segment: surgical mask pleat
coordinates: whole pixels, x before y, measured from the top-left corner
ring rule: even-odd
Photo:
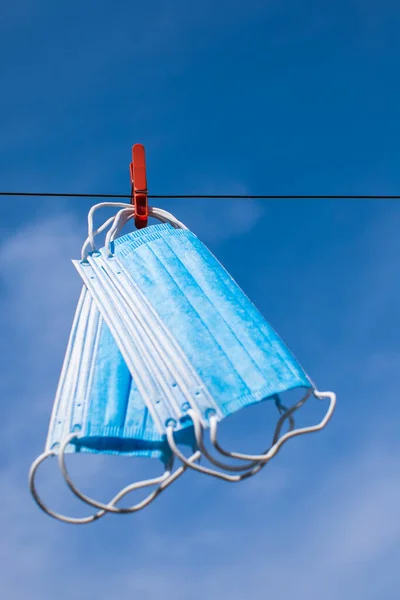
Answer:
[[[231,356],[236,368],[246,367],[251,379],[251,387],[253,391],[258,385],[263,386],[274,377],[297,379],[301,383],[308,384],[307,376],[283,342],[257,309],[242,291],[237,284],[206,247],[192,233],[187,233],[185,243],[172,235],[166,242],[177,255],[187,271],[217,310],[221,317],[237,338],[236,351],[241,346],[241,352]],[[255,381],[255,369],[258,369],[262,379]],[[246,372],[242,371],[242,378],[247,381]],[[251,362],[247,361],[243,353],[247,354]],[[236,348],[234,344],[228,347]]]

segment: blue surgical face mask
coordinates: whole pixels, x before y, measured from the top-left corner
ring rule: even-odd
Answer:
[[[62,449],[101,452],[139,454],[167,459],[171,451],[188,467],[231,481],[238,481],[259,471],[289,437],[322,429],[330,417],[335,404],[334,394],[317,392],[307,375],[283,342],[217,260],[198,239],[171,215],[160,209],[150,209],[150,214],[169,224],[157,225],[128,234],[112,242],[118,231],[118,217],[107,237],[105,248],[87,255],[88,242],[93,247],[93,228],[89,225],[89,237],[83,248],[83,260],[74,263],[87,289],[82,296],[88,307],[84,329],[101,342],[100,347],[86,339],[86,333],[77,335],[77,356],[68,359],[72,375],[64,391],[61,383],[49,433],[47,448],[54,448],[63,438]],[[283,412],[268,450],[259,456],[225,451],[217,442],[217,425],[227,416],[251,404],[273,400]],[[292,414],[312,394],[318,398],[330,397],[330,406],[326,416],[317,426],[295,430]],[[180,452],[177,443],[194,444],[214,464],[228,471],[244,472],[239,475],[226,475],[197,464],[198,451],[188,459]],[[235,466],[223,464],[208,453],[203,442],[203,431],[208,428],[215,449],[222,455],[248,462]],[[293,389],[302,389],[304,396],[292,409],[284,410],[278,395]],[[90,501],[92,505],[116,512],[115,499],[107,506]],[[121,224],[129,218],[132,207],[121,210]],[[67,481],[74,492],[66,471],[61,450],[59,460]],[[282,426],[288,420],[291,430],[281,436]],[[104,378],[111,384],[111,391],[104,392]]]
[[[318,394],[305,372],[280,338],[221,265],[193,233],[184,228],[163,224],[125,235],[109,246],[74,264],[108,325],[160,433],[166,435],[171,449],[188,467],[232,481],[238,481],[257,472],[288,438],[322,428],[331,416],[335,401],[334,394],[316,396],[330,399],[330,407],[324,421],[316,426],[291,431],[279,437],[284,420],[289,420],[290,428],[294,428],[292,413],[313,393]],[[251,404],[271,399],[281,408],[279,394],[296,388],[303,389],[303,398],[279,420],[268,454],[252,456],[224,451],[216,440],[216,424],[232,413]],[[223,475],[196,464],[190,464],[177,447],[182,433],[193,428],[199,448],[213,463],[230,471],[247,471],[241,475]],[[223,455],[252,462],[232,467],[210,457],[202,442],[202,431],[209,427],[214,447]]]

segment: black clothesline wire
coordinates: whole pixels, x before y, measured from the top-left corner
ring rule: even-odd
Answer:
[[[392,199],[390,200],[400,199],[400,195],[242,195],[232,194],[228,195],[192,194],[176,195],[178,194],[156,195],[149,194],[148,199]],[[91,198],[126,199],[131,199],[131,194],[103,194],[81,193],[67,193],[13,192],[0,192],[0,196],[21,197],[58,197]]]

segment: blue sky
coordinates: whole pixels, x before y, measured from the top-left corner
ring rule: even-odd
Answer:
[[[80,282],[69,260],[79,255],[90,202],[84,199],[2,199],[0,254],[0,386],[3,402],[3,443],[1,455],[0,583],[7,600],[68,600],[74,595],[125,600],[138,594],[151,599],[162,595],[180,600],[219,598],[262,600],[269,595],[302,600],[397,599],[400,591],[399,368],[399,307],[400,203],[379,201],[164,201],[159,203],[185,222],[214,252],[290,346],[319,388],[337,391],[339,408],[325,432],[293,441],[256,477],[235,487],[189,473],[146,511],[130,517],[111,517],[88,527],[66,527],[44,516],[33,503],[26,486],[30,461],[41,452]],[[133,142],[145,143],[151,193],[356,194],[399,194],[400,87],[398,82],[400,7],[394,0],[354,0],[330,2],[280,0],[171,2],[72,1],[63,4],[40,0],[9,3],[1,8],[0,43],[2,92],[0,96],[0,190],[129,193],[128,163]],[[86,490],[107,499],[133,476],[160,472],[156,462],[90,457],[71,457],[71,468]],[[274,414],[259,406],[227,421],[222,435],[227,445],[260,451]],[[53,464],[43,469],[39,485],[55,506],[80,514]],[[320,413],[311,406],[303,418],[315,419]]]

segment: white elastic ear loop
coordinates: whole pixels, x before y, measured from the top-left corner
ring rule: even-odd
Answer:
[[[129,513],[138,510],[142,507],[143,502],[147,502],[147,498],[143,501],[133,507],[127,508],[120,508],[94,500],[79,490],[72,481],[65,462],[65,451],[70,442],[78,437],[76,434],[70,434],[63,442],[60,446],[58,457],[59,465],[63,476],[66,483],[73,493],[84,502],[96,508],[115,513]],[[171,472],[173,465],[173,460],[172,460],[162,475],[155,478],[140,481],[130,485],[130,490],[139,489],[162,483],[166,480],[171,477]]]
[[[39,507],[49,516],[65,523],[74,524],[87,524],[97,520],[106,514],[106,511],[101,511],[93,515],[86,517],[79,518],[77,517],[68,517],[49,508],[40,497],[36,488],[36,477],[37,471],[40,465],[51,456],[55,456],[55,451],[49,451],[40,455],[32,464],[29,473],[29,487],[33,498]]]
[[[193,410],[188,410],[187,413],[194,423],[196,419],[197,426],[194,428],[197,446],[208,460],[213,464],[219,468],[227,471],[236,472],[246,471],[255,467],[260,461],[254,460],[242,465],[234,465],[219,461],[216,457],[212,456],[204,445],[203,436],[203,428],[200,423],[198,423]],[[280,413],[284,415],[280,418],[276,427],[273,439],[272,444],[276,441],[276,437],[280,432],[284,421],[289,420],[289,431],[293,430],[295,425],[291,412],[286,409],[281,403],[276,401],[276,405]],[[221,452],[219,446],[212,440],[214,448],[223,455],[236,460],[246,460],[224,451]],[[216,431],[218,421],[215,415],[209,415],[210,427],[214,427]],[[296,409],[300,407],[300,402],[296,407]],[[265,451],[266,453],[270,446]]]
[[[121,210],[116,214],[114,222],[107,234],[104,247],[106,252],[109,257],[113,255],[110,248],[111,242],[116,239],[125,224],[134,217],[134,207],[129,207]],[[162,209],[151,207],[149,207],[149,215],[159,220],[164,223],[169,223],[175,228],[184,229],[188,228],[170,213]]]
[[[295,423],[292,414],[302,406],[310,395],[308,392],[297,404],[287,410],[281,403],[277,404],[278,409],[281,413],[281,417],[279,419],[275,428],[272,443],[264,452],[262,456],[265,456],[270,450],[273,445],[277,442],[284,423],[287,419],[289,422],[289,426],[288,433],[294,431]],[[218,421],[215,415],[210,415],[209,419],[210,425],[210,441],[217,452],[229,458],[237,460],[251,460],[247,457],[254,455],[244,455],[239,453],[227,451],[220,446],[217,440],[217,435]],[[210,462],[221,468],[227,468],[227,466],[221,463],[209,454],[205,453]],[[248,464],[249,466],[254,465],[261,465],[262,468],[267,463],[262,461],[257,457]],[[199,446],[200,450],[204,451],[204,445]]]
[[[210,416],[210,436],[213,446],[222,454],[231,458],[236,458],[244,460],[253,460],[265,463],[275,456],[283,444],[290,438],[318,431],[324,428],[327,424],[332,416],[336,403],[336,395],[332,392],[320,392],[316,390],[312,390],[296,404],[285,412],[279,420],[275,432],[273,444],[267,452],[259,455],[255,455],[226,451],[220,446],[217,440],[217,422],[214,417]],[[322,420],[317,425],[292,430],[283,435],[279,438],[280,431],[285,420],[304,404],[312,393],[318,400],[329,399],[329,405],[326,413]]]
[[[160,220],[160,221],[169,223],[176,228],[181,229],[187,230],[188,228],[180,221],[173,215],[166,210],[153,207],[149,207],[149,215]]]
[[[110,249],[111,242],[115,240],[121,230],[128,221],[134,217],[134,207],[124,209],[120,210],[116,215],[114,221],[106,235],[104,247],[106,252],[109,257],[112,256],[111,247]]]
[[[112,242],[115,238],[119,230],[126,222],[128,220],[133,217],[133,207],[127,208],[120,211],[115,215],[109,218],[97,229],[91,232],[91,236],[86,239],[82,247],[81,254],[81,259],[84,263],[87,259],[89,253],[97,251],[94,240],[94,238],[105,230],[110,224],[112,232],[109,238]],[[118,219],[118,224],[116,229],[116,219]],[[119,214],[122,217],[118,218]],[[109,230],[108,235],[110,234]]]
[[[132,219],[134,215],[134,206],[126,203],[118,203],[104,202],[93,206],[88,213],[88,236],[82,248],[81,255],[81,260],[86,262],[89,252],[96,252],[96,247],[94,238],[101,233],[112,223],[111,229],[106,239],[105,247],[109,256],[110,254],[110,244],[117,236],[119,232],[128,220]],[[149,207],[149,215],[165,223],[169,223],[176,228],[187,229],[187,227],[166,210],[153,207]],[[104,207],[123,207],[123,209],[113,216],[108,219],[96,230],[94,230],[93,218],[96,211]],[[126,213],[127,217],[123,217]]]
[[[96,251],[96,247],[94,245],[94,237],[102,232],[113,222],[115,217],[113,216],[106,220],[98,229],[94,231],[92,235],[93,241],[93,246],[89,237],[85,241],[82,247],[81,252],[81,258],[82,262],[85,262],[90,252]]]
[[[108,202],[103,202],[95,205],[89,210],[88,217],[88,236],[89,242],[93,250],[95,250],[94,237],[94,225],[93,220],[95,212],[101,208],[122,208],[126,209],[130,208],[134,210],[134,206],[130,203]],[[149,215],[162,221],[167,222],[176,227],[179,228],[187,229],[186,226],[177,219],[172,214],[165,210],[149,206],[148,211]]]
[[[93,252],[96,250],[94,240],[95,235],[94,230],[94,223],[93,218],[96,211],[102,208],[128,208],[132,206],[130,203],[114,202],[102,202],[92,206],[88,214],[88,236],[89,242]]]
[[[239,472],[246,471],[254,467],[257,463],[257,461],[246,462],[246,464],[238,465],[227,464],[219,461],[219,460],[211,455],[205,446],[203,437],[204,431],[200,421],[195,413],[192,409],[188,409],[186,414],[189,416],[194,424],[194,429],[196,441],[198,447],[204,456],[213,464],[221,469],[233,472]]]
[[[29,474],[29,485],[32,496],[40,508],[48,515],[62,522],[73,524],[87,524],[95,521],[112,511],[111,508],[115,508],[115,504],[126,495],[137,488],[137,483],[130,484],[120,491],[110,502],[105,509],[99,511],[93,515],[81,518],[69,517],[50,509],[40,497],[36,488],[36,474],[39,466],[48,458],[57,454],[52,450],[44,453],[37,458],[32,464]],[[167,478],[163,479],[157,488],[143,500],[135,505],[124,509],[118,509],[120,512],[125,514],[138,511],[146,507],[163,491],[177,479],[186,471],[187,466],[181,466]],[[197,452],[191,456],[190,460],[198,460],[201,452]],[[154,478],[153,483],[157,484],[160,478]]]
[[[293,416],[293,413],[299,409],[304,404],[311,394],[311,390],[309,390],[294,406],[288,409],[283,406],[279,399],[275,399],[276,406],[281,415],[276,425],[271,445],[265,450],[263,455],[265,455],[276,442],[279,437],[281,431],[284,423],[287,419],[289,422],[289,427],[288,432],[294,431],[295,423]],[[217,452],[229,458],[237,460],[250,460],[248,457],[253,455],[245,455],[235,452],[231,452],[224,449],[220,446],[217,440],[217,436],[218,420],[214,414],[210,414],[209,418],[210,426],[210,441]],[[227,468],[226,465],[223,467],[223,463],[219,463],[215,458],[207,454],[207,458],[214,464],[220,468]],[[260,463],[260,459],[254,458],[250,463],[248,463],[249,466]]]
[[[248,471],[240,475],[232,476],[195,464],[190,464],[188,460],[179,449],[176,444],[174,438],[174,426],[172,423],[167,426],[167,439],[173,453],[187,466],[202,473],[231,482],[237,482],[252,476],[264,467],[267,462],[278,453],[283,444],[291,438],[301,435],[318,431],[324,428],[332,416],[336,402],[336,395],[331,392],[319,392],[314,389],[313,393],[319,399],[329,398],[330,402],[326,414],[319,424],[312,426],[290,431],[279,438],[280,431],[285,420],[306,401],[308,396],[303,397],[299,402],[283,414],[279,420],[275,431],[272,446],[264,454],[258,455],[252,455],[236,453],[233,452],[229,453],[222,449],[216,440],[217,422],[215,418],[210,417],[210,436],[215,448],[226,456],[243,460],[257,461],[256,465]],[[203,429],[200,421],[194,413],[191,416],[193,422],[196,440],[200,449],[204,450],[203,433]]]
[[[175,423],[171,423],[167,424],[166,432],[167,440],[171,450],[176,457],[188,467],[208,475],[230,482],[238,482],[254,474],[260,469],[262,465],[258,464],[252,469],[240,475],[228,475],[194,463],[193,460],[193,456],[187,458],[179,449],[174,438],[174,431]],[[202,433],[202,427],[199,419],[195,416],[193,423],[195,431],[196,440],[201,439]],[[203,446],[202,441],[201,444]]]

